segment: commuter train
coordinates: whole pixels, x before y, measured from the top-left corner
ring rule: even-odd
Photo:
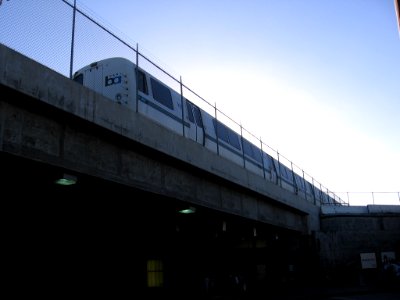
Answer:
[[[330,195],[314,185],[273,157],[236,132],[207,112],[184,97],[179,93],[157,78],[127,59],[119,57],[114,57],[95,62],[75,72],[73,80],[89,88],[126,107],[146,116],[161,125],[198,143],[204,147],[234,162],[276,184],[305,198],[325,204],[339,204]]]

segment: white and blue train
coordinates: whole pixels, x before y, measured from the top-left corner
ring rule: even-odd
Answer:
[[[204,147],[218,154],[275,183],[307,199],[326,204],[340,204],[326,192],[317,187],[264,151],[207,112],[184,97],[179,93],[148,72],[138,67],[132,62],[122,57],[114,57],[95,62],[75,72],[73,80],[103,95],[116,102],[142,114],[154,121],[198,143]]]

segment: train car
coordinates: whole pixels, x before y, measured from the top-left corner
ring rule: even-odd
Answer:
[[[135,110],[163,126],[168,128],[180,134],[185,133],[185,137],[204,143],[204,133],[202,120],[198,107],[191,103],[185,103],[187,99],[182,100],[180,95],[174,90],[170,88],[153,76],[141,69],[136,67],[132,62],[124,58],[116,57],[95,62],[81,69],[74,74],[74,80],[89,88],[130,109]]]
[[[74,75],[73,80],[103,95],[112,101],[116,102],[149,118],[153,121],[200,144],[209,150],[263,177],[267,180],[273,182],[290,191],[308,199],[319,197],[323,201],[330,202],[329,196],[289,168],[268,154],[207,112],[201,109],[192,102],[148,72],[136,66],[133,62],[121,57],[114,57],[95,62],[78,70]]]

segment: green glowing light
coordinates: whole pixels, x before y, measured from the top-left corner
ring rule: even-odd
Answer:
[[[179,213],[186,214],[188,214],[195,213],[196,209],[194,207],[190,207],[190,208],[183,209],[179,211]]]
[[[59,185],[67,186],[71,185],[76,184],[77,180],[77,178],[75,176],[64,174],[63,178],[58,179],[54,182]]]

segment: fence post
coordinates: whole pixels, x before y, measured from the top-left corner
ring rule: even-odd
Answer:
[[[136,113],[138,112],[138,108],[139,96],[138,92],[139,88],[139,80],[138,76],[139,72],[138,67],[139,69],[139,47],[137,42],[136,47],[136,66],[135,70],[136,76],[136,100],[135,107]]]
[[[290,160],[291,165],[292,179],[294,188],[294,192],[297,196],[299,192],[299,189],[296,182],[294,172],[293,166],[293,162],[291,161]]]
[[[277,152],[278,168],[278,175],[280,186],[281,187],[282,187],[282,183],[281,170],[280,159],[279,152],[277,149],[276,153]]]
[[[327,198],[328,203],[326,204],[330,204],[329,201],[330,200],[329,197],[330,199],[329,190],[330,189],[326,188],[326,191],[328,199]]]
[[[217,116],[217,108],[216,101],[214,106],[215,114],[215,126],[216,138],[217,154],[218,156],[219,154],[219,145],[218,128],[219,128]]]
[[[320,182],[319,186],[320,184],[320,205],[324,204],[323,202],[322,193],[323,195],[322,185]]]
[[[315,186],[314,179],[315,178],[311,177],[312,181],[312,189],[314,201],[314,205],[317,205],[316,197],[316,193],[315,191],[316,187]]]
[[[70,65],[70,79],[72,79],[73,71],[74,47],[74,43],[75,29],[76,11],[76,0],[74,0],[73,15],[72,30],[71,47]]]
[[[264,155],[263,146],[262,139],[260,136],[260,143],[261,155],[262,161],[263,175],[264,179],[266,179],[265,170]]]
[[[302,168],[302,175],[304,186],[305,199],[308,200],[307,197],[307,183],[306,183],[304,170]]]
[[[246,168],[245,154],[244,151],[243,135],[243,128],[241,123],[240,126],[240,135],[241,137],[242,151],[243,167]]]
[[[184,112],[183,95],[183,91],[182,76],[180,76],[180,88],[181,100],[182,118],[182,129],[183,137],[185,137],[185,129]]]

